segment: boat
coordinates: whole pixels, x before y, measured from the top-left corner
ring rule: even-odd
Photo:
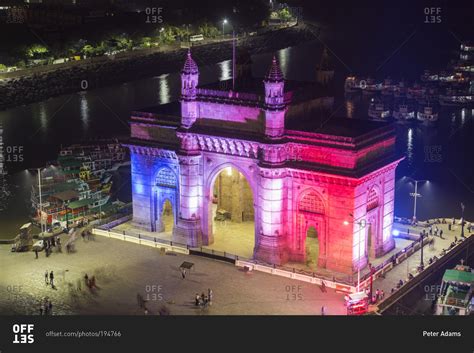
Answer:
[[[404,81],[400,81],[398,85],[394,88],[394,97],[397,98],[405,98],[407,93],[407,89]]]
[[[386,78],[383,83],[382,86],[382,95],[388,96],[393,95],[396,85],[395,86],[390,78]]]
[[[426,88],[419,84],[420,83],[415,82],[412,87],[410,87],[407,89],[406,96],[408,99],[419,99],[425,96]]]
[[[456,268],[446,270],[443,276],[435,307],[435,311],[436,315],[444,315],[467,316],[474,312],[473,301],[474,279],[474,271],[468,266],[461,264],[454,267]]]
[[[355,93],[360,91],[360,87],[355,76],[348,76],[345,81],[344,85],[344,89],[346,93]]]
[[[362,90],[363,94],[374,94],[382,91],[382,84],[380,83],[376,83],[374,79],[369,77],[367,80],[361,80],[360,82],[360,86]]]
[[[445,95],[439,95],[439,103],[444,106],[457,106],[466,107],[474,105],[474,94],[468,90],[457,90],[452,88],[448,88]]]
[[[422,110],[417,112],[417,119],[418,121],[424,123],[422,124],[428,125],[432,124],[438,121],[438,114],[433,104],[429,103],[423,103],[425,104],[421,104]]]
[[[378,99],[372,99],[370,104],[369,105],[368,113],[369,117],[373,120],[386,121],[390,116],[390,111],[386,106],[382,100]]]
[[[395,104],[394,109],[392,115],[394,119],[398,122],[406,122],[415,121],[415,112],[413,106],[404,101]]]

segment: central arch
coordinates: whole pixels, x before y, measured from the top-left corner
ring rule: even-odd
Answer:
[[[224,163],[215,168],[210,174],[207,182],[205,185],[205,202],[203,222],[204,243],[210,248],[216,251],[224,252],[246,258],[253,258],[256,241],[256,224],[257,210],[255,206],[255,199],[256,197],[255,188],[249,175],[232,163]]]

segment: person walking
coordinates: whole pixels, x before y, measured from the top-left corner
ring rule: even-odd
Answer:
[[[88,278],[87,272],[84,277],[84,279],[86,286],[90,287],[89,280],[89,276]]]
[[[54,276],[53,271],[51,271],[49,276],[50,280],[50,285],[51,283],[52,288],[54,288]]]
[[[184,280],[186,276],[186,269],[182,268],[181,271],[183,281]]]
[[[52,310],[53,306],[51,300],[50,300],[48,304],[48,310],[51,315],[52,315]]]
[[[37,248],[34,249],[35,255],[35,259],[38,259],[38,252]]]
[[[49,284],[48,279],[48,273],[47,269],[44,276],[45,278],[45,284],[48,285]]]
[[[325,306],[322,306],[321,309],[321,316],[325,316],[326,312],[325,314]]]
[[[209,304],[212,304],[213,294],[213,292],[209,287],[208,292],[208,298]]]

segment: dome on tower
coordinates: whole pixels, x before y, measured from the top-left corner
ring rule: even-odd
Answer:
[[[283,74],[277,61],[275,57],[275,55],[272,60],[272,63],[270,68],[265,78],[266,81],[275,82],[279,82],[283,81]]]
[[[193,59],[191,55],[191,51],[189,49],[187,55],[187,57],[184,66],[182,70],[182,73],[191,74],[197,74],[198,72],[198,67],[196,63]]]

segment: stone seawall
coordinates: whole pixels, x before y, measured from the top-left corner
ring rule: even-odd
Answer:
[[[80,65],[59,68],[53,71],[10,79],[0,82],[0,110],[44,100],[51,97],[120,83],[163,74],[180,70],[183,62],[186,49],[176,49],[171,51],[145,54],[138,56],[132,55],[123,57],[95,58]],[[246,50],[252,54],[274,51],[315,39],[312,29],[305,25],[292,27],[268,32],[260,35],[239,39],[237,48]],[[193,57],[201,64],[213,64],[230,58],[232,54],[232,43],[228,41],[223,43],[217,43],[193,47]]]

